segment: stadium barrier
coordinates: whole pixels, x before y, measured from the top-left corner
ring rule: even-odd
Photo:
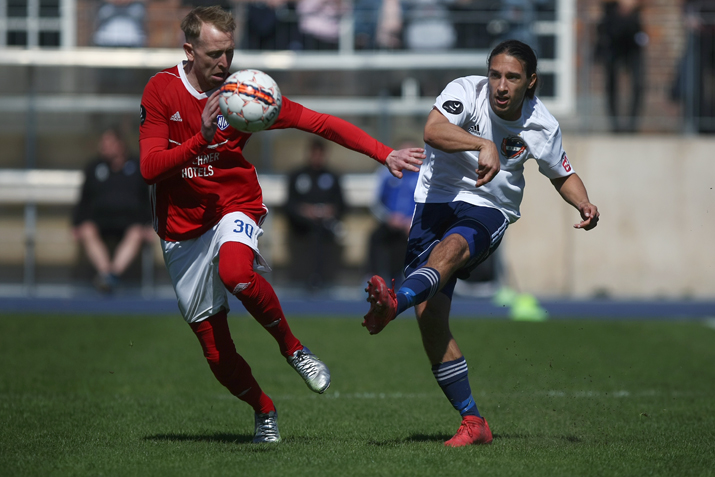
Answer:
[[[37,248],[38,238],[38,206],[57,206],[70,207],[77,203],[83,179],[82,172],[77,170],[28,170],[6,169],[0,171],[0,206],[23,206],[22,245],[24,254],[23,261],[23,283],[26,289],[30,289],[37,284],[35,269],[43,260],[38,260]],[[345,174],[342,179],[346,203],[349,207],[365,209],[370,206],[375,195],[376,182],[373,174]],[[258,175],[263,191],[265,204],[270,207],[278,207],[284,204],[287,197],[287,176],[283,175]],[[143,291],[150,292],[154,286],[154,267],[157,256],[157,249],[149,244],[144,247],[141,259],[141,284]],[[69,267],[76,258],[65,250],[58,250],[60,257],[53,260]],[[263,228],[271,228],[273,223],[270,219]],[[68,219],[65,228],[71,227]]]

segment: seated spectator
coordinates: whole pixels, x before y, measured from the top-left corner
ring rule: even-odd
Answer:
[[[495,29],[496,37],[496,41],[499,42],[511,39],[522,41],[531,47],[539,55],[539,47],[536,34],[534,30],[534,25],[537,19],[537,9],[538,5],[546,3],[546,0],[501,0],[501,3],[499,15],[501,27]]]
[[[251,50],[299,50],[303,48],[296,19],[296,2],[288,0],[267,0],[263,1],[250,1],[246,8],[245,32],[243,42],[243,48]]]
[[[334,278],[335,271],[339,268],[341,251],[338,240],[343,235],[343,226],[340,220],[345,210],[345,205],[339,176],[326,167],[326,156],[325,143],[316,138],[310,145],[306,165],[291,173],[289,177],[289,186],[288,199],[285,209],[289,224],[290,276],[292,280],[314,291],[324,287]]]
[[[341,18],[345,10],[343,5],[342,0],[301,0],[297,5],[298,23],[300,32],[303,39],[303,48],[306,50],[337,50],[339,42]]]
[[[376,41],[378,33],[378,24],[383,6],[383,0],[355,0],[353,3],[353,13],[355,44],[355,48],[359,50],[368,49],[374,49],[376,45]]]
[[[110,292],[117,286],[119,279],[138,254],[143,243],[155,235],[149,226],[151,220],[148,187],[141,176],[138,159],[128,157],[126,146],[118,130],[110,129],[102,134],[99,146],[99,156],[88,164],[84,172],[84,181],[79,202],[74,209],[72,220],[74,237],[80,242],[97,273],[93,284],[101,291]],[[107,242],[118,242],[112,256]]]
[[[146,10],[144,2],[140,0],[107,0],[100,3],[96,19],[97,25],[93,39],[94,45],[106,47],[144,47],[146,42],[146,36],[144,25]]]
[[[383,0],[378,15],[374,41],[365,35],[361,36],[361,30],[355,25],[356,35],[356,48],[371,48],[374,42],[378,48],[385,49],[398,49],[402,47],[402,30],[403,26],[402,11],[400,0]]]
[[[380,275],[389,283],[393,278],[398,288],[404,278],[403,269],[410,227],[415,206],[414,193],[419,175],[417,172],[403,171],[403,179],[395,178],[386,168],[379,168],[378,173],[378,185],[376,199],[371,210],[380,223],[370,236],[368,258],[368,276]],[[399,148],[417,147],[412,141],[405,141]]]
[[[447,6],[451,0],[403,0],[403,43],[406,48],[412,50],[447,50],[453,47],[456,41],[456,31],[452,23]]]

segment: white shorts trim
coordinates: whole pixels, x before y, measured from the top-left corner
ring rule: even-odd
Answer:
[[[180,311],[185,320],[189,323],[199,322],[224,310],[229,311],[227,291],[218,274],[218,262],[220,246],[227,242],[241,242],[252,248],[255,252],[254,269],[258,271],[271,271],[269,266],[258,250],[258,239],[264,232],[249,216],[240,212],[234,212],[224,216],[214,227],[197,238],[176,242],[161,241],[164,260],[176,294]]]

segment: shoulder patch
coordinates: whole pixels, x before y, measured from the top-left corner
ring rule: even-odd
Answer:
[[[140,104],[140,125],[143,125],[145,121],[146,117],[146,110],[144,106]]]
[[[447,112],[454,115],[462,113],[463,109],[464,109],[462,103],[458,101],[448,100],[450,101],[446,101],[442,104],[442,108]]]
[[[567,157],[565,152],[563,152],[561,160],[561,164],[563,168],[566,172],[570,172],[572,171],[572,167]]]

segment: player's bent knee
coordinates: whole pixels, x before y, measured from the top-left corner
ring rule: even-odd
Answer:
[[[219,276],[222,282],[229,292],[237,296],[246,290],[255,282],[256,276],[253,266],[254,252],[251,248],[241,243],[228,242],[221,247],[219,261]]]
[[[245,291],[255,280],[255,273],[252,268],[248,269],[231,269],[222,271],[220,266],[219,273],[220,279],[229,292],[235,295],[238,295]]]

